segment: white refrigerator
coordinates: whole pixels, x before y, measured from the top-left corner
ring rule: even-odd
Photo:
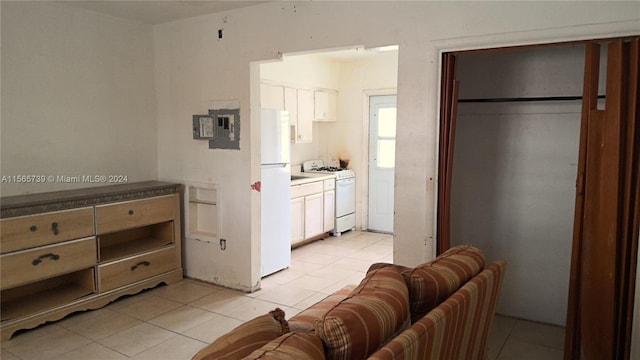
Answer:
[[[261,109],[261,250],[262,274],[263,277],[289,267],[291,262],[291,219],[290,196],[290,178],[291,174],[290,165],[289,119],[288,112],[269,109]]]

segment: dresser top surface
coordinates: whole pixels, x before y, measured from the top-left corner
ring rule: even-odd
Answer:
[[[0,217],[4,218],[45,212],[110,202],[136,199],[158,195],[175,193],[181,185],[177,183],[158,181],[145,181],[140,182],[84,188],[22,195],[9,196],[0,198]]]

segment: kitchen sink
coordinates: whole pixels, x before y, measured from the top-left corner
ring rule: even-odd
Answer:
[[[291,175],[291,179],[292,181],[294,180],[298,180],[308,178],[305,176]]]

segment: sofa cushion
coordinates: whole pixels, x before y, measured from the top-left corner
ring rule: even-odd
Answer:
[[[328,311],[321,319],[316,321],[315,326],[316,333],[324,342],[326,358],[350,360],[364,359],[386,343],[409,325],[408,289],[400,273],[394,268],[382,268],[369,273],[347,298],[341,301]]]
[[[485,262],[483,253],[477,248],[470,245],[462,245],[451,248],[430,262],[418,266],[414,268],[409,268],[398,265],[378,263],[371,266],[369,272],[386,267],[392,267],[400,270],[409,288],[411,321],[415,322],[447,298],[471,278],[476,275],[484,268]]]
[[[211,360],[215,359],[224,360],[228,360],[241,359],[250,354],[255,350],[286,333],[289,332],[288,324],[285,319],[285,312],[278,308],[266,314],[255,318],[240,325],[226,334],[218,338],[214,342],[198,352],[191,360]]]
[[[252,360],[256,359],[267,360],[320,360],[325,359],[324,353],[323,344],[320,338],[314,334],[309,333],[289,332],[268,343],[260,348],[254,351],[243,360]]]

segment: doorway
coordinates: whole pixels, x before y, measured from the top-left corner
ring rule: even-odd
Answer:
[[[319,159],[327,166],[337,167],[344,166],[355,172],[356,210],[355,208],[356,229],[368,230],[368,208],[369,182],[368,178],[369,140],[369,96],[395,94],[397,91],[398,47],[370,49],[355,47],[351,49],[319,51],[300,54],[284,54],[281,60],[260,64],[260,106],[292,111],[287,103],[295,104],[296,114],[291,116],[291,167],[293,176],[298,174],[304,161]],[[333,104],[334,114],[322,119],[315,116],[315,94],[320,91],[332,94],[329,103]],[[311,101],[299,102],[301,93],[311,93]],[[302,114],[307,112],[311,108],[311,119],[304,124]],[[299,137],[303,129],[307,130],[302,138]],[[291,92],[294,100],[288,101]]]
[[[368,213],[368,230],[387,233],[393,233],[394,199],[395,155],[396,121],[397,117],[396,100],[396,95],[386,95],[382,96],[369,96],[369,155],[368,164],[369,190]]]

